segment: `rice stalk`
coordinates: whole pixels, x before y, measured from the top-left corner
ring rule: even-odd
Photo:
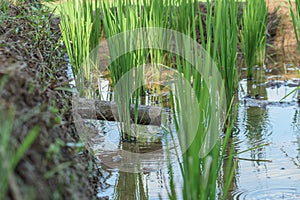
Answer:
[[[67,0],[67,2],[61,4],[60,11],[61,21],[59,25],[60,29],[62,33],[62,38],[68,54],[68,58],[71,65],[73,73],[75,77],[76,82],[79,88],[83,81],[84,83],[84,79],[90,80],[91,70],[96,70],[98,66],[98,63],[88,64],[87,60],[89,57],[91,61],[96,61],[96,57],[94,54],[92,58],[90,58],[90,52],[99,44],[101,37],[101,29],[100,12],[100,8],[97,1],[87,0],[89,1],[71,0]]]
[[[185,57],[191,57],[196,59],[197,66],[193,66],[191,63],[177,55],[176,62],[178,73],[177,81],[175,85],[175,93],[171,93],[173,109],[177,133],[183,153],[182,160],[183,193],[183,199],[216,199],[216,194],[217,182],[225,155],[223,149],[228,148],[228,140],[217,139],[223,134],[225,138],[230,138],[232,122],[229,121],[226,133],[222,133],[223,124],[221,124],[220,109],[217,105],[223,105],[230,110],[230,104],[237,82],[236,54],[237,36],[237,5],[235,1],[215,1],[214,7],[211,2],[207,1],[206,26],[204,27],[201,21],[198,26],[196,19],[203,13],[198,13],[194,10],[195,5],[193,1],[185,0],[187,1],[180,1],[179,10],[185,13],[192,13],[189,17],[182,15],[177,18],[178,22],[178,28],[195,41],[197,40],[196,28],[201,28],[199,29],[202,47],[208,52],[200,56],[195,54],[190,50],[195,48],[193,44],[185,43],[183,47],[176,46],[184,52]],[[225,197],[232,179],[231,175],[235,169],[231,167],[227,174],[227,182],[225,183],[223,196]],[[221,96],[214,94],[220,84],[224,84],[223,92]],[[216,77],[219,72],[221,75],[221,82],[217,83],[218,79],[211,82],[209,77]],[[205,73],[201,75],[194,67],[201,69]],[[209,148],[208,147],[211,141],[215,141],[215,144]],[[214,60],[216,64],[215,68],[212,68]],[[173,199],[174,193],[169,194]],[[225,100],[228,99],[229,103]]]
[[[252,79],[252,70],[255,64],[262,65],[264,64],[266,44],[266,37],[267,15],[267,8],[264,0],[253,1],[249,0],[246,3],[246,7],[243,13],[243,21],[241,35],[241,44],[242,50],[244,54],[246,67],[247,67],[247,77]]]
[[[237,88],[238,83],[238,79],[237,54],[238,20],[238,1],[232,0],[224,1],[226,0],[220,0],[215,2],[214,7],[213,30],[214,34],[213,36],[214,40],[214,44],[213,51],[215,51],[213,59],[215,60],[222,75],[225,84],[228,107]],[[211,35],[208,37],[212,37]]]
[[[117,105],[121,126],[122,136],[123,140],[131,141],[136,139],[132,133],[131,122],[137,122],[137,115],[138,99],[142,89],[137,89],[134,93],[135,98],[131,98],[135,85],[140,85],[140,82],[144,79],[139,75],[143,72],[134,68],[145,63],[146,57],[146,50],[142,49],[131,51],[135,44],[131,41],[137,41],[137,35],[132,34],[128,31],[136,29],[144,26],[145,20],[144,15],[146,14],[140,10],[142,10],[142,4],[138,2],[135,4],[129,0],[121,1],[123,0],[119,0],[116,2],[102,2],[103,20],[103,25],[106,36],[108,40],[108,45],[111,59],[111,63],[109,67],[110,74],[114,88],[115,86],[115,98]],[[131,103],[135,103],[135,115],[134,119],[130,119],[130,107]],[[122,34],[122,41],[115,41],[113,36],[118,36],[118,34]],[[119,56],[120,52],[125,52],[124,55]],[[121,80],[122,84],[118,84]],[[144,44],[138,44],[142,46]]]

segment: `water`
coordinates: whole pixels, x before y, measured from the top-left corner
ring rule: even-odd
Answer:
[[[235,151],[240,152],[256,146],[262,146],[239,155],[238,167],[235,172],[234,184],[231,188],[232,192],[228,198],[231,199],[300,199],[300,119],[300,109],[296,102],[295,96],[292,95],[285,99],[283,103],[262,105],[253,103],[247,106],[247,102],[240,102],[238,110],[238,115],[234,134],[236,138]],[[295,88],[284,86],[289,82],[285,82],[279,87],[265,87],[259,89],[264,90],[264,95],[260,99],[268,99],[269,102],[278,102],[284,96]],[[240,83],[245,87],[245,80]]]
[[[241,80],[238,95],[237,119],[234,128],[232,140],[238,163],[227,199],[300,199],[300,108],[297,102],[297,92],[283,99],[282,98],[294,90],[299,83],[299,79],[289,77],[288,81],[285,76],[269,75],[259,69],[253,81]],[[129,144],[120,141],[119,126],[117,122],[112,122],[92,120],[86,120],[86,125],[92,127],[99,132],[90,138],[90,143],[95,152],[95,156],[103,163],[99,167],[101,175],[100,179],[101,185],[98,189],[98,197],[103,197],[111,199],[168,199],[170,172],[174,175],[178,199],[181,199],[182,183],[181,171],[178,165],[175,148],[178,150],[178,143],[176,139],[172,144],[172,137],[163,126],[138,126],[138,132],[141,133],[142,142]],[[102,88],[102,99],[111,101],[111,91],[106,80],[101,80],[97,86]],[[171,112],[166,107],[164,111],[165,127],[171,126],[172,133],[176,133]],[[166,106],[165,100],[155,98],[156,94],[149,94],[142,102],[152,106],[154,101]],[[168,167],[168,152],[171,156],[172,162],[172,172]],[[167,145],[171,146],[171,150],[167,151]]]
[[[140,142],[134,143],[120,142],[120,136],[118,128],[118,123],[114,122],[99,121],[93,120],[88,120],[87,122],[89,126],[93,126],[99,130],[99,134],[92,139],[93,148],[96,153],[96,156],[102,163],[100,170],[102,175],[101,180],[102,187],[98,189],[98,197],[109,197],[109,199],[168,199],[170,172],[175,174],[175,182],[177,183],[176,188],[179,198],[182,187],[180,183],[182,182],[180,174],[180,170],[177,162],[172,163],[173,168],[172,172],[168,168],[168,156],[167,152],[169,152],[172,160],[177,161],[176,152],[173,150],[178,146],[178,142],[175,141],[176,146],[171,146],[172,138],[164,133],[164,129],[162,127],[154,126],[138,126],[140,129],[139,133],[144,133],[147,142]],[[167,141],[171,150],[167,151]],[[176,130],[174,126],[172,130]]]
[[[269,107],[263,110],[256,107],[239,108],[238,129],[236,133],[237,139],[236,150],[237,152],[264,144],[269,144],[237,156],[240,158],[238,167],[235,173],[235,179],[236,185],[233,189],[232,199],[278,199],[279,195],[283,197],[279,199],[300,199],[300,157],[300,129],[299,125],[300,117],[300,109],[296,107],[287,107],[283,108],[277,107]]]
[[[238,164],[230,191],[227,199],[300,199],[300,109],[294,95],[288,97],[279,103],[283,96],[287,95],[295,87],[288,87],[289,81],[276,80],[276,84],[271,85],[243,80],[240,83],[240,100],[238,104],[237,119],[233,135],[233,141],[236,153],[251,149],[243,153],[238,154]],[[98,189],[98,197],[109,197],[109,199],[168,199],[170,173],[174,174],[177,192],[180,199],[182,187],[182,181],[179,167],[177,162],[173,162],[173,172],[168,169],[167,165],[166,142],[171,140],[170,135],[166,135],[162,127],[148,126],[139,126],[141,132],[145,134],[146,142],[131,144],[120,142],[118,123],[114,122],[96,121],[89,120],[88,124],[97,128],[99,134],[92,139],[97,158],[103,162],[100,169],[102,175],[101,179],[102,187]],[[138,153],[140,157],[132,157],[132,153]],[[171,152],[175,161],[176,153]],[[131,173],[133,171],[138,173]]]

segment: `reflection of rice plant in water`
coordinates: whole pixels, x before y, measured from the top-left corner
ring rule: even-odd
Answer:
[[[254,1],[249,0],[246,2],[246,6],[243,13],[243,21],[241,35],[241,44],[242,50],[244,54],[246,67],[247,67],[247,77],[252,79],[252,69],[255,64],[261,65],[264,64],[266,44],[266,35],[267,13],[267,9],[266,4],[264,0],[260,0]]]
[[[300,0],[296,0],[294,1],[295,3],[295,9],[293,9],[293,6],[290,0],[289,0],[290,10],[291,15],[294,29],[294,31],[296,38],[298,46],[298,50],[300,53],[300,44],[299,40],[300,34]]]

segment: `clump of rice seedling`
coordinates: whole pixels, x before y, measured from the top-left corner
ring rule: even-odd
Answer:
[[[172,93],[172,102],[176,128],[177,135],[179,139],[182,155],[181,171],[183,179],[183,199],[215,199],[216,195],[217,182],[225,154],[225,149],[228,148],[228,140],[231,132],[230,123],[228,126],[223,140],[219,138],[222,134],[221,121],[222,117],[220,113],[221,103],[226,109],[225,92],[219,96],[210,94],[209,88],[216,88],[210,85],[205,81],[206,79],[197,73],[187,61],[183,63],[177,57],[177,65],[180,71],[175,87],[175,94]],[[232,178],[230,174],[234,171],[234,168],[229,168],[225,175],[226,181],[223,191],[225,197]],[[211,66],[211,63],[206,66],[207,67]],[[169,195],[176,195],[173,193]]]
[[[230,104],[225,99],[231,100],[236,86],[237,72],[236,66],[237,18],[237,6],[234,0],[227,1],[223,0],[215,2],[214,15],[212,11],[213,7],[211,2],[207,1],[208,8],[206,28],[197,23],[197,1],[189,0],[163,0],[143,1],[119,0],[117,1],[102,1],[101,7],[103,20],[103,27],[107,38],[111,61],[109,68],[113,86],[116,94],[115,99],[117,106],[124,140],[131,141],[135,139],[131,134],[132,124],[135,120],[130,118],[130,105],[136,102],[136,112],[139,96],[142,92],[138,90],[132,95],[134,85],[143,81],[143,77],[138,76],[143,69],[138,68],[148,62],[150,57],[150,62],[159,63],[163,62],[163,51],[154,49],[132,49],[132,41],[138,40],[137,35],[124,34],[128,31],[144,27],[174,28],[192,39],[195,43],[180,43],[180,38],[174,37],[175,46],[182,55],[176,55],[176,64],[178,75],[174,94],[170,90],[173,103],[174,115],[178,136],[183,153],[182,174],[184,183],[183,194],[184,199],[215,199],[218,178],[224,157],[232,124],[229,123],[223,140],[219,139],[221,134],[224,120],[223,112],[227,112]],[[75,20],[81,17],[85,20],[78,20],[76,27],[81,27],[81,29],[70,28],[71,32],[82,32],[92,29],[91,16],[83,16],[85,12],[89,13],[90,10],[78,12],[72,9],[81,4],[74,0],[69,9]],[[200,25],[201,38],[203,46],[207,50],[208,54],[195,55],[196,51],[197,29]],[[80,38],[88,48],[91,44],[83,34],[79,34]],[[124,37],[121,42],[113,40],[114,36],[122,33]],[[71,48],[79,46],[69,42],[70,55],[74,56]],[[80,58],[88,58],[87,47]],[[218,81],[212,80],[216,74],[220,74]],[[228,173],[228,181],[230,184],[232,169]],[[202,55],[208,62],[203,66],[203,59]],[[65,41],[70,41],[71,37],[65,36]],[[222,93],[214,92],[221,87]],[[213,61],[218,64],[212,69]],[[81,64],[84,60],[79,60],[75,62]],[[120,51],[125,51],[123,55],[119,56]],[[203,40],[205,31],[207,39]],[[176,20],[171,24],[169,20]],[[184,57],[191,58],[184,61]],[[202,70],[204,75],[198,74]],[[119,86],[119,82],[126,83]],[[228,190],[224,187],[224,194]],[[199,69],[201,65],[205,69]],[[83,26],[87,24],[89,28]]]
[[[214,5],[213,27],[213,32],[214,43],[212,56],[218,67],[223,79],[225,83],[225,87],[227,100],[227,106],[229,107],[232,98],[237,88],[238,82],[237,57],[237,48],[238,16],[238,1],[232,0],[223,0],[219,1],[216,1]],[[211,32],[209,37],[212,37]]]
[[[237,5],[235,1],[215,1],[214,8],[211,2],[207,1],[206,27],[203,27],[202,22],[199,20],[201,43],[206,52],[196,56],[194,51],[196,48],[194,43],[184,42],[184,45],[176,43],[179,52],[183,51],[184,58],[193,58],[194,64],[189,60],[183,60],[180,56],[176,55],[176,64],[178,72],[177,81],[175,85],[175,93],[172,92],[172,102],[177,134],[183,154],[182,156],[181,171],[183,179],[183,199],[215,199],[218,179],[225,155],[225,149],[229,147],[228,142],[231,133],[232,121],[229,121],[225,134],[221,132],[225,118],[219,111],[223,109],[230,113],[230,104],[237,82],[236,53],[237,37]],[[178,16],[178,28],[193,39],[196,43],[196,23],[197,13],[194,9],[194,1],[185,0],[180,2],[185,6],[179,5],[179,10],[183,11],[188,8],[188,13],[192,13],[190,17]],[[226,179],[223,190],[223,196],[225,199],[231,182],[234,168],[228,168],[224,175]],[[176,195],[171,187],[170,198],[174,199]],[[231,156],[227,165],[232,165],[233,159]],[[219,139],[220,135],[224,135],[223,139]],[[202,14],[198,12],[198,17]],[[214,76],[214,80],[209,79]],[[223,88],[218,88],[223,84]],[[203,36],[206,32],[206,38]],[[169,184],[174,187],[173,183]],[[201,70],[203,74],[199,74]],[[218,89],[222,92],[218,93]]]
[[[137,89],[134,94],[134,100],[132,100],[132,96],[133,86],[140,83],[142,81],[142,77],[138,75],[134,76],[137,69],[136,68],[146,62],[147,58],[146,49],[132,49],[134,45],[132,41],[136,41],[138,36],[125,31],[133,30],[145,26],[147,17],[149,13],[142,12],[142,5],[139,1],[134,4],[129,0],[121,1],[123,0],[119,0],[116,2],[103,1],[101,6],[102,10],[104,31],[107,38],[111,61],[109,69],[113,87],[115,87],[115,102],[116,100],[119,116],[119,120],[121,123],[122,136],[123,140],[131,141],[136,139],[131,132],[132,128],[131,123],[137,121],[137,113],[138,99],[142,89]],[[135,109],[135,119],[130,119],[130,106],[133,102],[136,104]],[[113,37],[119,34],[123,34],[122,41],[116,41]],[[122,77],[122,84],[118,84],[118,83]],[[119,55],[119,52],[124,52],[124,55]],[[140,68],[137,74],[141,74]],[[141,46],[144,44],[138,44]]]
[[[98,2],[90,0],[86,1],[72,0],[67,0],[67,2],[63,3],[60,8],[61,21],[59,26],[62,33],[62,38],[67,51],[72,70],[75,77],[80,77],[79,74],[83,76],[84,78],[89,79],[90,73],[93,66],[97,69],[97,62],[92,65],[82,65],[90,55],[90,53],[99,43],[101,31],[100,8]],[[91,58],[94,62],[96,59]]]
[[[264,62],[265,57],[266,41],[266,37],[267,15],[267,9],[265,1],[263,0],[254,1],[248,0],[245,7],[243,15],[243,21],[241,35],[241,44],[242,50],[244,54],[246,67],[247,67],[247,77],[252,79],[252,69],[255,64],[262,65]]]
[[[206,13],[201,13],[201,10],[194,10],[198,6],[198,2],[187,0],[179,9],[183,14],[186,9],[190,13],[187,17],[183,15],[178,17],[178,24],[180,24],[180,32],[187,33],[196,41],[200,41],[202,48],[204,48],[217,65],[225,83],[226,93],[226,97],[231,100],[237,88],[238,78],[239,75],[236,61],[237,59],[237,49],[238,27],[238,2],[233,0],[227,1],[215,1],[213,4],[210,0],[206,2]],[[205,16],[205,21],[203,25],[202,16]]]

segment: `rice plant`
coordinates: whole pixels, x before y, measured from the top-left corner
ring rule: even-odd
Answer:
[[[218,178],[223,161],[226,155],[225,150],[228,146],[228,141],[231,133],[232,119],[228,124],[227,129],[222,134],[224,119],[221,112],[222,109],[230,111],[231,100],[233,96],[236,87],[238,75],[236,66],[237,24],[237,3],[234,1],[215,1],[214,5],[207,0],[206,27],[201,23],[197,25],[195,19],[204,13],[198,13],[194,9],[194,2],[187,0],[182,2],[184,6],[179,5],[179,10],[191,13],[191,17],[184,17],[184,15],[178,17],[179,29],[181,29],[195,41],[197,40],[196,27],[200,28],[201,43],[206,52],[202,48],[200,55],[194,55],[195,43],[185,42],[183,45],[177,42],[176,45],[179,51],[184,51],[185,58],[193,58],[195,66],[190,60],[183,60],[180,56],[176,55],[176,64],[178,72],[178,77],[175,86],[175,94],[172,93],[172,102],[177,134],[180,142],[180,146],[183,153],[182,158],[181,171],[184,183],[183,194],[183,199],[216,199],[216,191]],[[223,190],[223,197],[225,200],[228,189],[231,182],[234,167],[228,169],[225,175],[226,179]],[[232,163],[232,158],[230,156],[228,166]],[[174,191],[170,195],[174,200]],[[224,135],[223,139],[219,139],[220,135]],[[210,79],[214,76],[214,80]]]
[[[218,88],[216,87],[224,82],[216,82],[213,87],[207,85],[213,72],[218,73],[210,69],[211,62],[207,63],[205,76],[201,76],[198,70],[195,70],[189,60],[183,60],[181,56],[176,55],[176,65],[178,72],[178,81],[176,87],[176,96],[177,100],[173,102],[173,109],[178,114],[174,116],[177,122],[177,133],[180,140],[181,148],[186,150],[183,155],[182,174],[184,181],[184,186],[183,191],[184,199],[201,199],[214,198],[216,194],[216,186],[218,177],[224,154],[230,132],[230,128],[227,129],[225,140],[221,141],[215,137],[219,137],[221,124],[219,124],[220,117],[220,113],[222,109],[216,110],[219,104],[227,106],[226,98],[232,99],[232,97],[237,78],[236,67],[236,50],[237,32],[237,11],[235,1],[228,3],[225,1],[220,1],[216,7],[217,13],[214,18],[211,11],[208,13],[207,22],[207,27],[202,27],[201,31],[204,35],[204,28],[208,29],[208,38],[205,46],[218,64],[218,71],[222,74],[221,80],[229,80],[223,89],[228,87],[227,91],[220,96],[211,95],[210,91]],[[106,2],[102,4],[103,10],[103,23],[106,36],[109,38],[126,31],[141,27],[158,26],[162,28],[168,28],[172,27],[196,40],[196,27],[197,11],[196,13],[197,2],[192,0],[170,1],[161,1],[143,2],[143,7],[138,3],[134,4],[130,1],[119,1],[115,4]],[[162,62],[161,51],[154,50],[129,52],[115,60],[114,57],[115,49],[126,48],[130,49],[130,44],[126,41],[134,41],[127,34],[121,47],[109,45],[112,61],[109,69],[114,83],[117,84],[120,79],[127,77],[126,82],[131,84],[123,86],[121,90],[131,90],[132,81],[125,75],[133,67],[147,61],[148,54],[153,62]],[[184,51],[183,55],[189,57],[193,57],[193,44],[185,43],[178,44],[176,39],[174,39],[179,52]],[[128,102],[131,102],[131,96],[128,92],[124,97],[116,100],[120,110],[129,106]],[[124,129],[129,131],[130,124],[128,123],[129,113],[124,109],[123,121],[127,124]],[[205,150],[207,140],[216,141],[212,149]],[[166,21],[163,16],[166,12],[175,22],[171,24]],[[230,18],[226,22],[226,26],[222,26],[221,20],[228,17],[228,10]],[[215,46],[211,45],[213,40],[215,41]],[[185,87],[192,84],[192,88]],[[209,140],[204,136],[209,135]],[[221,34],[213,34],[213,31]],[[230,176],[227,181],[230,183]],[[114,5],[116,9],[111,9]],[[211,123],[216,121],[216,125]],[[183,78],[186,82],[182,83]],[[212,9],[211,3],[208,3]],[[197,61],[200,67],[200,61]],[[194,131],[195,135],[191,135]],[[212,26],[210,22],[214,23]]]
[[[226,96],[228,100],[232,99],[237,87],[238,79],[239,75],[236,61],[237,59],[238,15],[238,1],[231,0],[229,1],[224,1],[220,0],[213,3],[210,1],[206,1],[207,13],[201,13],[199,9],[197,11],[198,3],[200,2],[189,0],[182,0],[183,6],[181,4],[179,8],[179,13],[184,13],[183,15],[179,15],[177,19],[179,25],[178,31],[185,33],[189,32],[189,35],[196,41],[200,41],[201,45],[208,53],[217,65],[225,83],[226,92]],[[203,25],[202,17],[204,16],[205,23]],[[184,14],[189,13],[187,16]]]
[[[144,1],[143,7],[144,17],[148,18],[145,22],[144,26],[149,28],[154,27],[158,27],[170,29],[174,27],[175,26],[174,19],[172,19],[174,12],[176,12],[175,8],[173,8],[174,4],[172,1],[168,0],[154,0],[148,2]],[[148,51],[150,61],[151,65],[155,65],[156,63],[165,64],[171,63],[173,61],[169,61],[169,57],[168,52],[165,52],[162,50],[150,48]],[[157,81],[161,78],[157,76],[152,80]],[[158,94],[160,91],[160,87],[156,87],[155,90],[156,90]],[[159,75],[158,73],[155,74]]]
[[[144,69],[145,63],[164,63],[165,52],[160,49],[138,49],[134,47],[139,41],[138,45],[143,46],[142,42],[154,42],[152,41],[139,40],[139,35],[131,34],[131,30],[144,27],[148,28],[152,27],[169,28],[177,30],[190,38],[193,42],[182,43],[182,38],[172,38],[178,54],[170,56],[175,58],[174,64],[178,72],[177,80],[174,93],[170,90],[173,101],[174,117],[176,122],[177,132],[183,154],[183,162],[181,166],[184,185],[183,192],[184,199],[215,199],[216,193],[218,176],[224,158],[232,123],[228,122],[226,133],[222,133],[224,115],[230,108],[230,103],[236,88],[238,74],[236,66],[237,24],[237,6],[235,1],[218,0],[213,3],[207,0],[206,26],[204,26],[199,18],[202,14],[197,10],[198,2],[191,0],[160,0],[146,1],[119,0],[115,1],[102,1],[101,6],[103,26],[110,53],[110,63],[108,67],[115,93],[115,98],[121,123],[122,138],[128,142],[136,139],[132,133],[132,126],[137,118],[130,120],[130,104],[135,103],[137,112],[138,99],[141,93],[140,88],[133,93],[136,85],[142,84],[143,79],[141,75]],[[85,11],[72,11],[81,4],[73,0],[73,7],[67,8],[73,14],[73,18],[78,20],[76,27],[88,25],[79,29],[69,28],[67,32],[79,32],[79,39],[72,41],[67,48],[70,55],[74,56],[71,48],[79,46],[76,41],[90,45],[89,40],[85,40],[82,33],[91,28],[91,19],[87,16],[85,20],[79,20]],[[201,52],[205,50],[209,53],[198,55],[196,50],[200,47],[196,44],[198,27],[199,27],[202,47]],[[231,181],[230,175],[233,169],[228,171],[227,185]],[[80,58],[87,57],[87,47]],[[73,62],[81,63],[84,61],[73,58]],[[66,35],[64,41],[71,41]],[[64,23],[69,18],[65,16]],[[225,185],[224,194],[227,191]],[[219,139],[221,134],[223,138]]]
[[[132,132],[131,125],[132,122],[136,122],[137,118],[137,113],[138,99],[141,92],[140,88],[136,90],[135,95],[136,102],[132,101],[132,93],[134,89],[134,85],[141,85],[142,77],[139,75],[143,73],[140,71],[137,73],[136,68],[146,62],[146,49],[141,49],[135,50],[135,43],[132,41],[137,41],[137,34],[131,34],[130,30],[133,30],[144,26],[146,13],[142,11],[142,4],[138,2],[135,4],[129,0],[121,1],[123,0],[119,0],[116,2],[111,2],[103,1],[101,6],[103,14],[103,26],[106,37],[107,38],[111,61],[109,68],[110,74],[115,91],[115,102],[116,100],[119,116],[119,120],[121,123],[122,136],[123,140],[131,141],[136,139]],[[130,105],[135,102],[135,119],[130,119]],[[113,37],[121,36],[118,34],[123,34],[120,42]],[[144,44],[138,44],[141,46]],[[119,52],[125,52],[123,54]],[[137,74],[137,76],[133,75]]]
[[[300,52],[300,44],[299,40],[300,34],[300,0],[296,0],[294,1],[295,3],[295,9],[294,9],[292,4],[290,0],[289,0],[290,10],[291,15],[293,24],[294,30],[295,35],[298,47],[298,51]]]
[[[225,85],[228,103],[228,107],[237,88],[238,81],[239,75],[238,76],[237,57],[237,49],[238,15],[238,1],[233,0],[223,1],[225,0],[220,0],[215,2],[214,8],[213,29],[214,44],[213,51],[218,51],[212,54],[213,56],[216,55],[214,58],[222,75]]]
[[[266,44],[266,37],[267,15],[267,8],[264,0],[253,1],[249,0],[246,2],[246,6],[243,13],[243,21],[241,35],[241,44],[242,50],[244,54],[246,67],[247,67],[247,77],[252,79],[252,70],[255,64],[261,65],[264,64]]]
[[[101,34],[101,30],[100,9],[98,1],[89,0],[87,1],[71,0],[67,0],[67,2],[61,4],[60,10],[61,20],[60,25],[60,29],[62,33],[62,38],[68,54],[69,61],[72,67],[73,74],[77,77],[82,76],[88,80],[92,69],[97,69],[98,65],[95,63],[87,65],[83,64],[91,62],[85,62],[88,57],[93,61],[97,61],[96,56],[89,54],[99,43]]]
[[[183,63],[178,56],[177,61],[178,71],[180,70],[177,81],[175,85],[175,92],[176,96],[172,94],[174,116],[176,123],[176,129],[180,144],[181,150],[183,153],[182,158],[181,171],[183,179],[183,199],[215,199],[216,195],[217,182],[218,178],[225,154],[224,154],[230,134],[230,128],[228,128],[223,141],[219,138],[222,133],[222,118],[221,110],[226,108],[226,97],[224,87],[223,92],[219,93],[215,90],[221,83],[217,81],[208,83],[207,75],[212,71],[211,77],[219,77],[213,73],[219,70],[213,71],[207,70],[207,74],[199,75],[199,70],[194,70],[192,66],[186,62]],[[226,185],[230,184],[231,179],[229,175],[234,169],[230,169],[227,175],[227,181]],[[208,60],[205,67],[210,68],[213,64]],[[210,93],[213,90],[215,94]],[[224,192],[226,194],[226,186]]]

